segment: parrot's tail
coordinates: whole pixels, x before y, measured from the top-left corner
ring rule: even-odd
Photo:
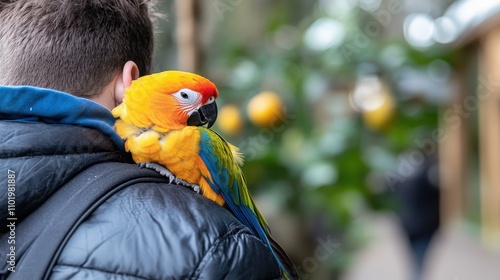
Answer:
[[[277,257],[281,269],[285,278],[285,279],[290,280],[300,279],[298,272],[295,266],[288,256],[278,243],[270,236],[268,236],[268,239],[275,257]]]

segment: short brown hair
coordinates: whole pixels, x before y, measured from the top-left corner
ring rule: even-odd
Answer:
[[[97,95],[129,59],[138,65],[141,75],[150,73],[153,53],[153,1],[134,0],[0,0],[0,84],[9,85],[29,85],[55,89],[67,92],[77,96],[90,97]]]

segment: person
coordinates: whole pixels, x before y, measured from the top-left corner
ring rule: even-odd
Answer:
[[[133,164],[122,150],[123,143],[112,129],[114,121],[110,110],[122,101],[125,88],[135,79],[151,71],[154,29],[154,2],[142,0],[7,0],[0,0],[0,166],[2,184],[7,181],[8,169],[16,173],[15,204],[17,222],[22,223],[72,178],[91,166],[104,162],[127,162]],[[269,249],[225,209],[185,187],[163,183],[136,183],[114,194],[78,226],[63,248],[50,275],[53,279],[280,279],[280,270]],[[0,189],[1,206],[7,208],[7,187]],[[2,208],[0,220],[7,220],[7,212]],[[9,274],[4,263],[2,264],[2,276]],[[0,234],[6,234],[7,229],[3,226]]]
[[[439,188],[438,167],[438,160],[437,151],[432,154],[425,157],[422,163],[414,168],[413,172],[402,181],[398,182],[393,186],[395,191],[394,194],[398,203],[397,214],[400,220],[400,224],[406,237],[412,257],[414,268],[413,279],[417,280],[421,280],[424,276],[427,254],[432,245],[432,241],[440,225],[439,208],[440,192]]]

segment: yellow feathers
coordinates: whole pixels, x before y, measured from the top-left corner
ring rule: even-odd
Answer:
[[[230,148],[234,159],[239,166],[242,166],[244,163],[244,158],[243,154],[239,151],[239,148],[229,143],[228,144]]]

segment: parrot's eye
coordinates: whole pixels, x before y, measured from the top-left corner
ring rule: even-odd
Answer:
[[[201,95],[198,92],[185,88],[173,94],[180,102],[187,104],[193,104],[201,99]]]
[[[216,97],[213,96],[209,97],[209,98],[206,103],[207,104],[213,103],[215,100],[215,98]]]

